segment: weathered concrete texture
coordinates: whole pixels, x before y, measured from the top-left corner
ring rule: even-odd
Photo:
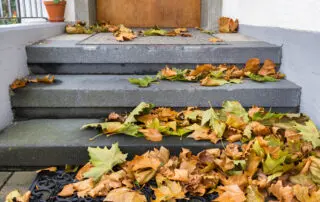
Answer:
[[[160,142],[152,142],[148,141],[143,138],[139,138],[123,135],[116,135],[109,137],[103,136],[99,137],[92,141],[88,140],[98,134],[96,130],[80,130],[81,125],[89,123],[100,122],[100,120],[92,119],[34,119],[34,120],[18,122],[0,133],[0,166],[7,166],[11,167],[22,166],[49,166],[70,164],[71,165],[84,165],[88,160],[87,147],[110,146],[117,141],[122,151],[129,154],[129,158],[143,153],[153,148],[163,146],[167,148],[174,154],[178,154],[182,147],[191,149],[194,152],[199,152],[204,149],[217,147],[221,148],[222,144],[215,145],[207,141],[197,141],[188,138],[170,137],[166,137]]]
[[[256,41],[251,38],[239,35],[218,35],[222,38],[227,37],[226,44],[216,45],[213,44],[207,45],[182,43],[181,42],[192,39],[175,37],[175,45],[172,40],[173,39],[158,37],[155,41],[148,37],[143,37],[131,42],[116,42],[114,39],[108,42],[108,45],[77,45],[83,36],[64,36],[66,35],[46,40],[28,47],[27,46],[28,63],[122,63],[172,63],[176,64],[183,63],[231,63],[242,64],[246,62],[249,58],[256,57],[260,58],[261,60],[270,59],[277,63],[281,63],[281,47],[260,41]],[[235,36],[238,41],[234,41]]]
[[[286,29],[275,27],[263,27],[244,25],[240,25],[240,32],[256,37],[262,40],[268,41],[282,46],[283,54],[281,70],[286,74],[289,79],[300,85],[303,89],[301,100],[301,111],[309,115],[316,123],[320,128],[320,95],[315,92],[316,86],[320,86],[320,79],[319,58],[320,36],[320,32],[312,32],[290,29]],[[294,23],[294,25],[298,25],[298,23]]]
[[[5,201],[5,198],[11,191],[18,190],[22,193],[24,193],[28,191],[32,183],[36,176],[36,173],[34,172],[15,172],[10,178],[0,192],[0,201]]]
[[[3,187],[3,186],[7,181],[12,174],[11,172],[0,172],[0,190],[1,192],[1,187]]]

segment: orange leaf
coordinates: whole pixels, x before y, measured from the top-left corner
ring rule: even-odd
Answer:
[[[253,58],[249,59],[246,63],[246,65],[244,71],[245,72],[250,72],[254,74],[257,74],[260,69],[260,59],[258,58]]]
[[[140,129],[139,132],[143,133],[146,139],[150,141],[157,142],[163,141],[162,140],[162,135],[157,129],[149,128],[147,129]]]
[[[25,87],[27,84],[27,80],[25,79],[16,79],[10,86],[11,89],[14,90],[16,89]]]

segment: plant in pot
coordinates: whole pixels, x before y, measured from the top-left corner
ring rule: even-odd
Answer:
[[[51,22],[63,22],[64,20],[64,16],[66,4],[66,1],[64,0],[54,0],[50,1],[44,1],[45,6],[48,14],[49,20]]]

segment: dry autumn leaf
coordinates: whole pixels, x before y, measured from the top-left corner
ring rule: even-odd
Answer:
[[[16,79],[10,86],[11,89],[14,90],[20,88],[22,88],[26,86],[28,82],[27,79]]]
[[[246,198],[244,192],[240,189],[238,185],[228,185],[226,186],[219,186],[217,190],[219,194],[219,197],[216,199],[213,200],[216,202],[227,202],[225,201],[234,202],[242,202],[246,201]]]
[[[238,32],[239,23],[238,19],[234,20],[230,18],[226,17],[220,17],[219,20],[219,31],[222,33],[233,33]]]
[[[217,37],[212,37],[208,39],[210,40],[209,41],[213,43],[224,42],[223,40]]]
[[[246,62],[246,64],[244,70],[244,72],[249,72],[255,74],[257,74],[260,69],[260,59],[258,58],[252,58],[250,59]]]

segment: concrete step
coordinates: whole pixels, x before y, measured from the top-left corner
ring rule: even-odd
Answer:
[[[213,106],[220,107],[224,100],[237,100],[241,102],[245,108],[254,105],[273,108],[275,110],[297,112],[299,108],[300,100],[301,88],[295,84],[287,80],[282,80],[278,82],[264,83],[259,83],[248,80],[241,84],[233,84],[216,87],[204,87],[197,83],[161,81],[157,84],[153,84],[148,88],[139,88],[138,86],[130,84],[127,79],[140,76],[124,75],[58,75],[54,84],[33,84],[21,89],[17,89],[12,97],[12,105],[18,117],[40,118],[47,117],[55,118],[76,117],[104,117],[108,113],[114,111],[122,112],[129,111],[143,101],[153,103],[157,106],[165,106],[179,108],[189,106],[208,107],[209,100]]]
[[[192,37],[140,37],[132,41],[126,42],[117,42],[110,33],[102,33],[95,35],[63,35],[45,40],[27,47],[27,53],[28,61],[31,71],[35,73],[76,74],[137,74],[154,73],[163,68],[165,64],[171,64],[182,68],[193,67],[197,64],[202,64],[206,63],[217,64],[225,63],[232,64],[244,64],[249,58],[258,57],[263,61],[269,58],[279,65],[281,62],[281,47],[261,41],[239,34],[217,34],[216,36],[226,41],[215,45],[207,40],[212,36],[191,29]]]
[[[132,158],[135,154],[139,155],[153,148],[163,146],[169,149],[173,154],[177,155],[180,151],[182,147],[191,149],[195,153],[208,148],[223,148],[222,144],[215,145],[207,141],[197,141],[188,138],[170,137],[166,137],[160,142],[152,142],[148,141],[143,138],[135,138],[130,136],[120,135],[116,135],[109,137],[101,136],[92,141],[88,140],[97,135],[97,130],[80,130],[80,127],[84,124],[100,121],[95,119],[36,119],[32,120],[17,122],[12,125],[0,133],[0,167],[20,167],[63,166],[67,164],[72,165],[82,165],[89,161],[87,147],[110,146],[117,141],[122,151],[129,154],[129,158]]]

